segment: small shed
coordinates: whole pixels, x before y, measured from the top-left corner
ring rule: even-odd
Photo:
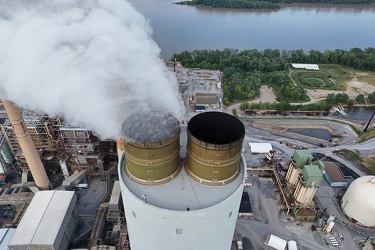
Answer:
[[[269,152],[269,151],[273,150],[272,145],[269,143],[249,143],[249,146],[252,154],[268,154]]]
[[[284,250],[286,249],[287,241],[283,239],[272,234],[268,236],[266,240],[266,245],[272,248],[273,249],[280,250]]]

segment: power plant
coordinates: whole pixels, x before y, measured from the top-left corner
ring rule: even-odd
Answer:
[[[352,229],[370,240],[374,224],[371,215],[374,211],[373,201],[362,193],[372,193],[374,186],[374,176],[362,176],[351,182],[348,189],[339,189],[351,181],[345,176],[345,184],[336,174],[344,175],[334,162],[300,147],[285,156],[285,160],[279,160],[281,143],[255,142],[248,138],[253,135],[245,130],[245,122],[228,113],[218,112],[214,108],[196,112],[188,119],[180,121],[172,115],[160,110],[138,111],[127,117],[119,127],[119,137],[115,140],[101,140],[90,130],[72,125],[62,117],[51,117],[28,110],[20,109],[10,101],[3,101],[4,111],[0,117],[1,126],[0,135],[0,249],[17,250],[25,249],[78,250],[209,249],[231,250],[238,249],[251,249],[251,242],[261,238],[264,249],[297,249],[304,246],[303,236],[286,236],[276,225],[279,220],[295,232],[302,231],[314,235],[319,234],[319,247],[343,247],[349,243],[342,227]],[[254,235],[248,238],[243,235],[253,224],[260,236]],[[326,205],[335,204],[336,212],[328,211]],[[339,191],[332,196],[334,185]]]
[[[119,162],[120,183],[129,235],[131,249],[224,249],[230,249],[243,189],[243,185],[246,175],[246,163],[241,155],[241,149],[245,131],[242,123],[237,119],[225,113],[213,112],[202,113],[193,117],[187,126],[181,128],[177,119],[170,115],[162,112],[153,111],[134,114],[124,121],[122,127],[124,146],[124,152]]]

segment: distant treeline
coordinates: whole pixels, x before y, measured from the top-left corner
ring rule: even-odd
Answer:
[[[232,102],[236,101],[253,99],[259,95],[259,90],[261,85],[267,85],[272,87],[276,95],[279,102],[304,102],[310,100],[303,88],[294,84],[290,78],[287,70],[291,62],[296,63],[336,64],[355,68],[360,70],[375,71],[375,48],[367,48],[363,50],[358,48],[353,48],[349,50],[343,50],[339,49],[322,52],[315,50],[311,50],[306,54],[302,49],[296,50],[288,50],[268,49],[261,51],[255,49],[240,51],[236,49],[212,50],[203,50],[185,51],[175,55],[176,59],[181,62],[184,67],[189,68],[196,68],[220,70],[223,71],[222,81],[224,93],[224,104],[227,105]]]
[[[368,4],[375,3],[375,0],[266,0],[262,1],[252,0],[193,0],[191,1],[187,1],[177,2],[176,4],[184,5],[201,6],[208,6],[216,8],[227,8],[250,9],[278,9],[281,7],[276,3],[316,3],[339,4]]]
[[[208,6],[216,8],[226,8],[247,9],[280,9],[280,6],[270,1],[264,0],[266,1],[244,0],[195,0],[191,1],[187,1],[177,2],[176,4],[182,5],[201,6]]]

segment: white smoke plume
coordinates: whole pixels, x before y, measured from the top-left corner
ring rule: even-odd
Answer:
[[[51,116],[63,116],[72,123],[94,131],[102,138],[117,138],[122,120],[132,113],[149,109],[164,110],[181,119],[182,109],[176,78],[165,66],[159,57],[160,49],[151,38],[152,32],[148,21],[125,0],[0,0],[0,88],[3,93],[2,98],[13,101],[20,107],[46,113]]]

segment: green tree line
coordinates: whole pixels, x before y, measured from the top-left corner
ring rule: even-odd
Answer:
[[[247,9],[278,9],[281,7],[280,6],[270,1],[264,0],[266,1],[246,0],[194,0],[192,1],[187,1],[177,2],[176,4],[184,5],[201,6],[208,6],[216,8],[226,8]]]
[[[339,4],[370,4],[375,3],[375,0],[265,0],[261,1],[255,0],[193,0],[189,1],[181,1],[174,4],[197,6],[208,6],[216,8],[226,8],[249,9],[278,9],[281,7],[276,3],[316,3]]]
[[[313,63],[336,64],[347,66],[362,70],[375,71],[375,48],[368,48],[363,50],[356,48],[348,50],[329,50],[322,52],[315,50],[310,50],[308,54],[301,50],[288,50],[268,49],[261,51],[255,49],[241,51],[229,48],[222,50],[204,50],[184,51],[175,55],[175,59],[181,62],[184,67],[220,70],[223,72],[222,82],[224,93],[224,104],[227,105],[231,102],[245,100],[250,100],[259,95],[259,89],[261,85],[267,85],[273,88],[279,102],[304,102],[310,100],[303,88],[295,85],[291,80],[287,72],[289,63]]]
[[[276,103],[263,102],[265,103],[259,102],[260,103],[241,102],[240,109],[244,111],[247,110],[274,110],[279,113],[282,113],[288,111],[323,111],[327,112],[331,110],[335,105],[345,105],[350,107],[357,103],[358,104],[362,104],[366,103],[375,104],[375,92],[369,94],[367,100],[363,94],[359,94],[355,99],[350,99],[346,93],[340,93],[336,94],[332,93],[328,94],[326,100],[310,104],[304,105],[298,104],[300,105],[293,105],[287,102],[281,102]]]

